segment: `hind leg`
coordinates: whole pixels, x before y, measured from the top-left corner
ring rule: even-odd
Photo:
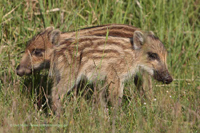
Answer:
[[[124,86],[122,81],[121,80],[118,76],[116,72],[115,71],[111,71],[108,75],[106,81],[109,86],[108,91],[109,95],[109,99],[112,105],[115,106],[121,106],[122,101],[123,93]]]

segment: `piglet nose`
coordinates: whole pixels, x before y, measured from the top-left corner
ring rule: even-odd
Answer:
[[[24,71],[22,70],[20,70],[20,65],[18,65],[16,69],[16,71],[17,75],[21,77],[22,76],[24,75]]]
[[[173,80],[173,79],[168,73],[165,77],[165,83],[168,84],[172,82]]]
[[[20,65],[18,65],[16,69],[18,71],[20,67]]]

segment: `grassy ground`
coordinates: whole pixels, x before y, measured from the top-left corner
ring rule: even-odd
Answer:
[[[173,0],[169,1],[165,0],[134,0],[128,0],[124,1],[120,0],[78,0],[75,2],[72,0],[48,0],[44,1],[40,0],[0,0],[0,67],[0,132],[40,132],[46,131],[85,132],[110,132],[114,127],[116,132],[200,132],[200,39],[200,4],[199,0]],[[50,26],[54,26],[63,31],[67,31],[96,25],[114,23],[134,25],[144,30],[152,30],[164,43],[168,51],[168,66],[174,80],[170,85],[166,85],[153,81],[153,90],[155,98],[151,103],[145,100],[141,103],[142,98],[138,95],[132,80],[126,83],[122,109],[114,113],[111,107],[109,109],[109,115],[104,115],[103,110],[95,104],[95,94],[88,100],[83,97],[74,98],[65,104],[65,112],[60,120],[48,115],[50,110],[47,104],[41,101],[46,99],[44,95],[49,93],[51,86],[51,81],[47,76],[47,72],[43,71],[30,77],[18,77],[15,72],[16,67],[19,63],[20,58],[28,40],[45,27]],[[37,105],[42,106],[40,111]],[[115,117],[116,123],[112,122]]]

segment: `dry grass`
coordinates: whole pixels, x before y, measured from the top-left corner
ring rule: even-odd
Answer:
[[[21,0],[10,1],[2,0],[0,3],[0,25],[1,23],[0,41],[0,132],[52,132],[56,131],[75,132],[111,132],[114,128],[116,132],[200,132],[200,126],[200,60],[200,47],[199,43],[200,31],[200,19],[199,14],[200,8],[200,4],[198,0],[180,0],[168,1],[164,0],[150,1],[145,0],[143,1],[135,0],[137,1],[126,0],[108,1],[90,0],[84,1],[80,0],[75,2],[71,0],[62,1],[48,0],[44,1],[38,0]],[[119,110],[115,111],[110,106],[107,114],[105,114],[103,109],[98,106],[95,94],[88,96],[81,96],[74,99],[74,93],[66,97],[66,101],[64,105],[65,110],[63,115],[59,120],[52,116],[48,116],[51,111],[47,102],[51,87],[51,82],[46,71],[35,74],[30,77],[18,77],[15,72],[16,67],[19,63],[22,54],[21,53],[25,48],[26,42],[35,34],[45,27],[50,26],[54,26],[63,31],[68,31],[94,25],[107,24],[109,23],[131,24],[144,30],[151,30],[155,32],[164,43],[169,52],[168,59],[168,66],[175,80],[169,85],[163,85],[154,80],[153,85],[154,99],[150,102],[139,96],[132,79],[126,83],[123,101],[123,107]],[[90,92],[89,88],[86,88],[86,92]],[[112,123],[115,118],[115,124]]]

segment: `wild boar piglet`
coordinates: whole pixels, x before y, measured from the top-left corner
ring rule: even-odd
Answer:
[[[54,86],[52,90],[52,94],[53,106],[54,110],[60,112],[61,106],[61,102],[65,94],[67,93],[84,78],[91,82],[95,82],[97,80],[105,80],[108,87],[109,99],[113,105],[121,104],[121,99],[123,95],[124,83],[127,79],[131,78],[140,68],[147,72],[157,80],[162,82],[168,84],[172,82],[172,78],[168,72],[166,60],[167,52],[164,46],[160,40],[150,32],[144,33],[140,31],[135,31],[133,34],[133,38],[107,37],[90,36],[86,36],[79,38],[72,38],[61,41],[54,49],[51,55],[50,67],[51,71],[54,76]],[[51,35],[50,40],[55,40],[60,37],[60,32],[58,30],[54,30]]]

